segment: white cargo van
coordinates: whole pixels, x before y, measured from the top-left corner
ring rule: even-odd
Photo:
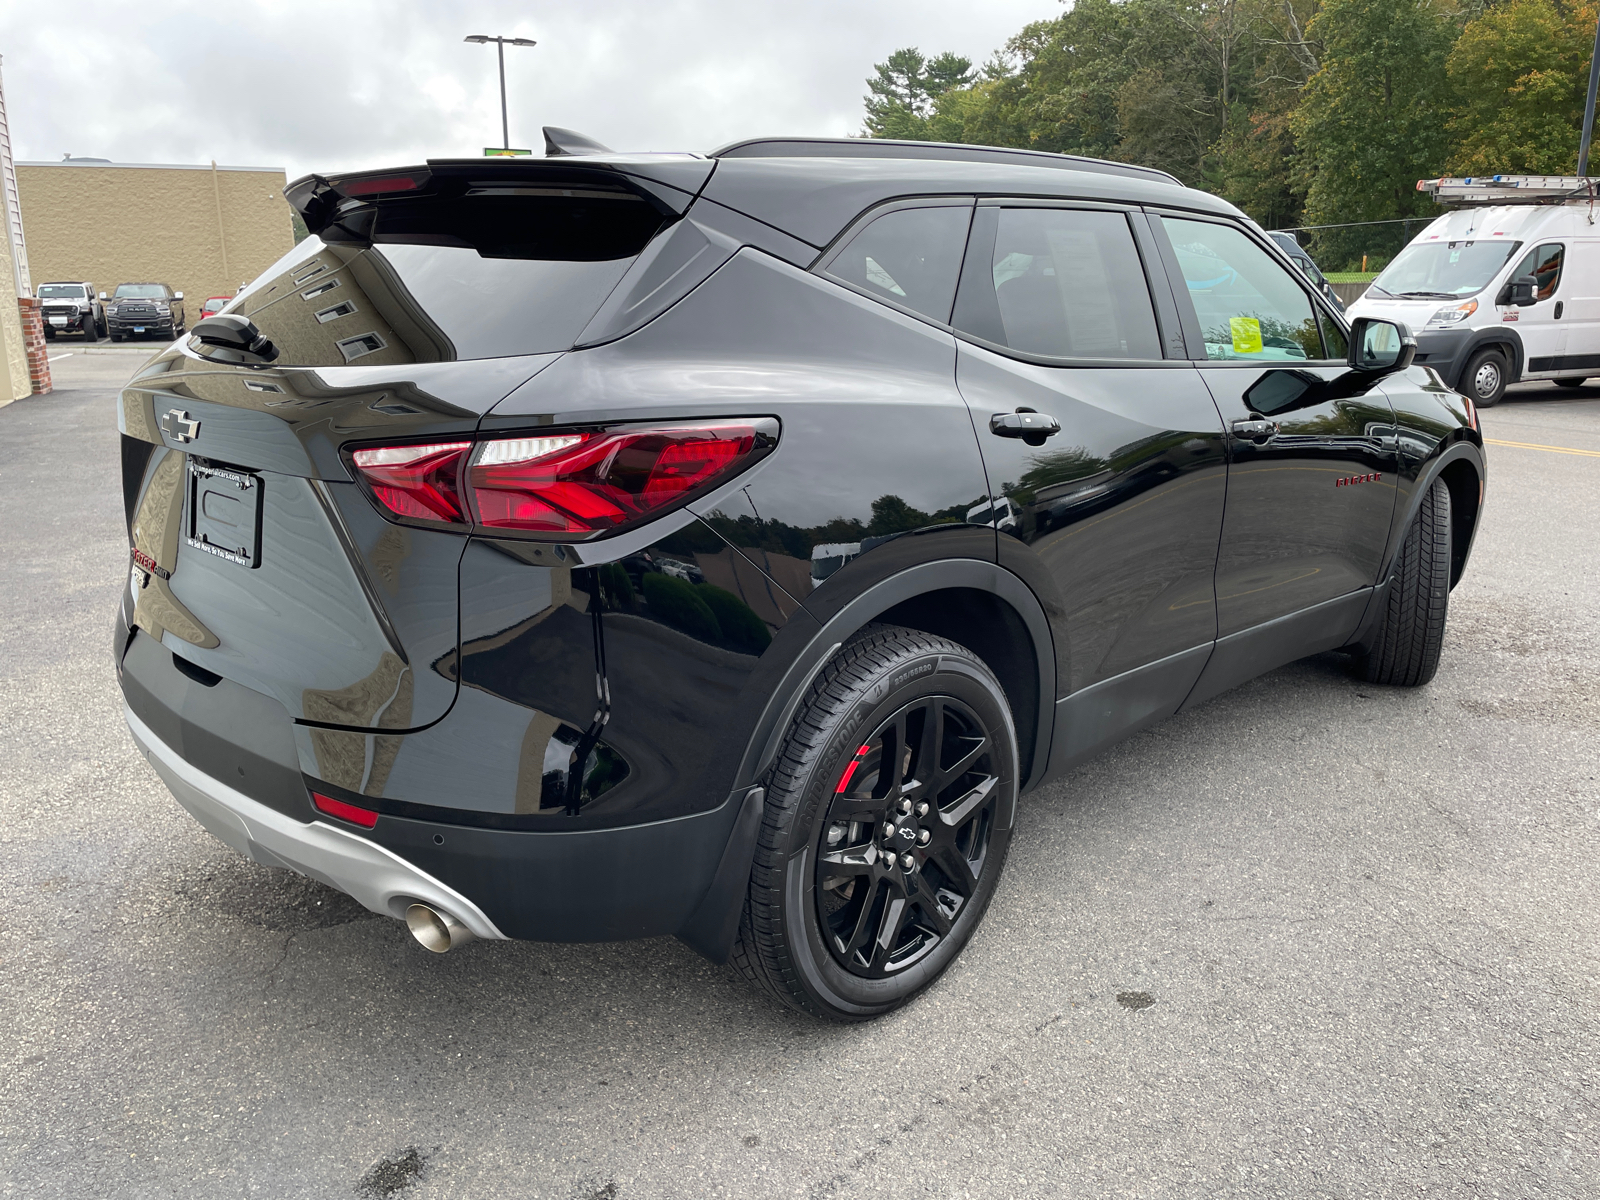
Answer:
[[[1459,205],[1422,230],[1348,309],[1349,319],[1366,316],[1402,322],[1411,328],[1417,339],[1416,363],[1435,369],[1448,385],[1485,407],[1498,403],[1509,383],[1540,378],[1576,388],[1590,375],[1600,376],[1600,211],[1600,199],[1591,199],[1584,182],[1574,177],[1495,176],[1482,179],[1444,179],[1419,181],[1419,189],[1433,192],[1441,204]]]

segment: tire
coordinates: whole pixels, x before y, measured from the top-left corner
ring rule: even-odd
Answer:
[[[947,639],[895,626],[868,626],[833,657],[805,695],[768,781],[764,817],[732,961],[751,982],[802,1013],[843,1022],[868,1020],[900,1007],[936,980],[970,939],[992,896],[1009,847],[1018,783],[1017,739],[1004,693],[988,666],[969,651]],[[879,762],[886,755],[904,765],[898,779],[880,779]],[[938,766],[931,780],[919,778],[936,743]]]
[[[1558,379],[1554,381],[1557,386],[1564,388],[1574,389],[1582,387],[1587,382],[1587,377],[1572,377],[1568,378]]]
[[[124,340],[123,335],[118,333],[110,333],[110,340],[114,343],[119,343]]]
[[[1504,355],[1497,349],[1485,349],[1476,353],[1468,360],[1460,379],[1460,390],[1465,392],[1479,408],[1493,407],[1503,398],[1508,380],[1508,367]]]
[[[56,340],[56,331],[50,325],[46,324],[43,329],[43,336],[46,341],[52,341]]]
[[[1439,661],[1447,616],[1451,560],[1451,502],[1448,488],[1436,480],[1425,493],[1419,512],[1408,529],[1393,572],[1372,648],[1357,661],[1358,674],[1369,683],[1412,687],[1424,685],[1434,677]]]

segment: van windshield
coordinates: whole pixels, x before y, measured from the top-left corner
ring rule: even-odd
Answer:
[[[1458,240],[1407,245],[1380,275],[1369,290],[1394,297],[1441,298],[1447,299],[1470,296],[1482,290],[1520,246],[1521,242]]]

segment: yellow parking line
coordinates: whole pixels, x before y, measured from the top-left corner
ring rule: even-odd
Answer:
[[[1486,438],[1485,443],[1493,445],[1529,449],[1581,456],[1600,457],[1600,451],[1571,448]]]

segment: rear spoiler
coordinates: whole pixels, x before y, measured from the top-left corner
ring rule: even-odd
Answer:
[[[462,195],[471,187],[505,187],[520,183],[541,187],[580,187],[628,190],[653,205],[664,217],[675,218],[685,212],[714,170],[715,162],[692,154],[571,156],[570,152],[554,158],[502,157],[428,160],[424,165],[325,176],[313,174],[293,180],[282,193],[313,234],[318,234],[355,209],[387,200]]]

